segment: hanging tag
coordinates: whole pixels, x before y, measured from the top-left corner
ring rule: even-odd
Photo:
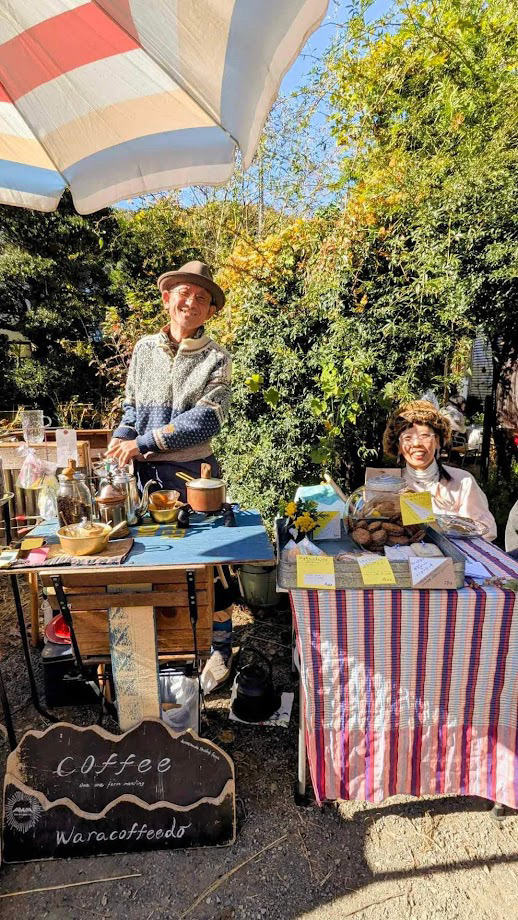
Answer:
[[[435,520],[435,515],[432,508],[432,497],[430,492],[421,492],[419,493],[403,493],[400,497],[402,520],[403,525],[421,524]]]
[[[77,432],[72,429],[56,429],[57,465],[58,468],[66,468],[70,459],[74,460],[78,463],[77,442]]]
[[[365,554],[365,555],[356,557],[360,568],[362,579],[365,586],[369,586],[392,585],[396,584],[395,576],[387,557],[381,556],[376,558],[371,555]]]
[[[333,557],[327,556],[297,555],[296,559],[297,567],[297,587],[305,588],[328,589],[335,589],[335,578],[334,561]]]

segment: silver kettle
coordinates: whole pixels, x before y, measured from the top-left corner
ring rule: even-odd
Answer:
[[[116,469],[113,476],[113,485],[123,492],[127,522],[132,525],[138,523],[139,519],[143,517],[148,510],[149,498],[149,490],[151,486],[158,484],[153,480],[149,480],[146,484],[143,491],[142,496],[139,501],[136,477],[125,467]]]

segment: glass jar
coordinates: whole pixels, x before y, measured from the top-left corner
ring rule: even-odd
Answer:
[[[401,477],[384,476],[369,480],[367,483],[358,488],[349,495],[345,512],[348,522],[349,528],[360,520],[372,521],[377,520],[384,520],[389,521],[397,518],[400,514],[400,506],[399,495],[407,486]]]
[[[58,476],[59,486],[57,496],[58,517],[60,525],[78,523],[84,519],[91,521],[93,516],[92,497],[83,473],[76,471],[74,461],[69,461],[68,467]]]
[[[369,552],[384,552],[384,546],[405,546],[422,540],[426,534],[424,525],[403,525],[400,504],[400,494],[408,489],[402,477],[382,476],[367,480],[366,484],[355,490],[348,498],[346,509],[346,522],[349,535],[360,548]]]

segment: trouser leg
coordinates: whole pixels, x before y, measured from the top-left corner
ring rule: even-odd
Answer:
[[[232,607],[221,610],[215,611],[213,619],[213,631],[212,648],[214,652],[219,651],[222,655],[226,662],[232,653]]]
[[[232,593],[229,587],[229,570],[227,566],[216,566],[215,571],[215,611],[213,619],[213,651],[220,651],[226,661],[232,653]]]

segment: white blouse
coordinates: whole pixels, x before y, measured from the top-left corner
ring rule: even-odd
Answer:
[[[439,471],[436,461],[425,471],[419,471],[405,466],[403,477],[410,488],[415,491],[430,491],[432,496],[432,507],[435,513],[451,513],[472,519],[475,524],[481,525],[480,529],[486,531],[482,534],[487,541],[494,541],[497,535],[497,529],[495,520],[489,509],[487,498],[472,475],[467,471],[454,467],[446,466],[442,467],[451,475],[451,480],[438,479]]]

